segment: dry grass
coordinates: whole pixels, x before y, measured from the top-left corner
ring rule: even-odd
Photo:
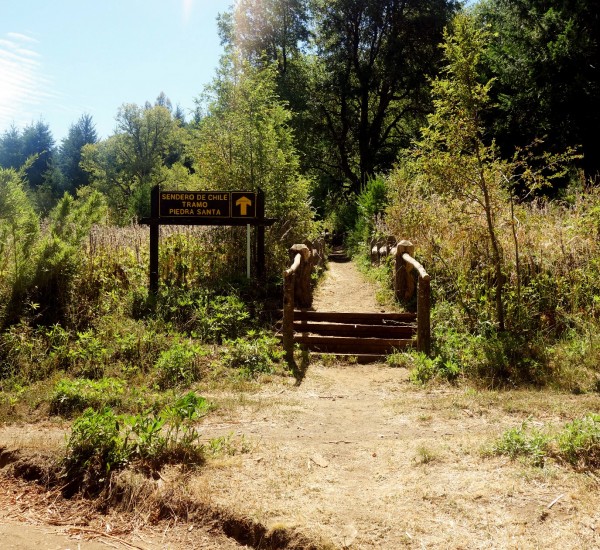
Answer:
[[[126,537],[159,521],[165,526],[187,521],[198,527],[208,521],[214,526],[237,525],[240,533],[262,532],[274,540],[291,540],[292,548],[310,544],[315,548],[537,548],[541,547],[590,548],[600,544],[596,531],[599,479],[594,472],[582,473],[550,460],[543,469],[481,452],[505,430],[519,425],[526,420],[536,426],[551,428],[600,408],[599,394],[574,395],[548,390],[485,391],[462,386],[438,386],[423,390],[410,384],[406,370],[378,365],[312,365],[300,387],[290,379],[275,380],[261,388],[221,388],[209,397],[221,405],[202,425],[202,441],[223,437],[223,446],[208,455],[206,464],[196,472],[167,467],[156,481],[134,473],[122,473],[114,489],[112,505],[121,510],[133,531],[116,531]],[[64,427],[48,424],[6,427],[0,433],[0,438],[31,449],[59,444]],[[89,528],[98,529],[103,516],[93,516]]]

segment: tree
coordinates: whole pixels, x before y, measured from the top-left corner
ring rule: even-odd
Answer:
[[[163,107],[169,111],[171,114],[173,110],[172,105],[172,104],[170,100],[166,95],[165,93],[161,91],[159,95],[157,97],[155,101],[155,106],[158,106]]]
[[[316,115],[312,123],[317,139],[312,139],[313,149],[305,152],[316,169],[338,182],[346,181],[350,192],[358,194],[367,181],[377,173],[390,169],[400,148],[408,146],[417,129],[418,123],[429,109],[428,78],[435,74],[440,55],[438,45],[441,40],[442,30],[455,6],[454,2],[446,0],[426,0],[422,2],[411,2],[407,0],[314,0],[316,57],[313,64],[310,95],[312,102],[307,111]]]
[[[166,178],[163,169],[177,142],[177,131],[179,127],[166,107],[160,105],[141,107],[134,104],[124,104],[119,110],[117,116],[117,130],[114,135],[99,143],[84,145],[82,152],[82,168],[90,174],[93,184],[106,195],[113,211],[119,221],[126,222],[135,216],[149,215],[149,196],[151,187],[162,182]]]
[[[6,130],[0,139],[0,166],[17,170],[23,165],[26,159],[23,150],[23,143],[21,133],[13,124]]]
[[[67,137],[62,140],[58,156],[58,165],[64,177],[64,189],[72,193],[79,187],[89,184],[89,174],[80,167],[81,159],[81,152],[84,145],[97,143],[98,139],[97,133],[91,115],[84,113],[76,123],[71,125]]]
[[[24,282],[31,269],[31,260],[33,248],[40,231],[39,219],[26,193],[21,175],[13,169],[0,168],[0,272],[11,273],[11,291],[13,295],[23,290]],[[9,297],[2,296],[3,302]]]
[[[489,92],[493,81],[481,82],[481,58],[490,34],[478,26],[473,18],[466,14],[459,14],[454,18],[451,31],[445,31],[443,48],[446,65],[443,71],[443,76],[433,81],[434,110],[428,117],[428,124],[423,130],[423,137],[418,143],[416,152],[418,171],[423,174],[435,191],[449,197],[458,199],[462,210],[474,219],[483,214],[487,240],[490,246],[495,294],[496,320],[500,331],[505,329],[503,253],[498,237],[498,214],[501,205],[508,203],[508,194],[504,185],[508,168],[498,156],[494,143],[489,144],[483,123],[484,115],[490,104]]]
[[[257,67],[274,61],[280,75],[284,75],[288,69],[290,59],[299,54],[303,45],[307,42],[309,35],[309,16],[307,0],[240,0],[229,14],[221,15],[219,19],[219,25],[222,42],[239,49],[245,59]]]
[[[235,189],[253,190],[262,189],[266,196],[266,216],[278,218],[278,223],[268,232],[273,241],[273,247],[287,254],[285,244],[307,235],[312,217],[308,200],[308,181],[300,174],[298,157],[289,125],[291,114],[277,97],[276,88],[276,69],[272,67],[258,69],[232,53],[222,59],[220,70],[198,105],[200,120],[196,127],[193,150],[196,156],[195,171],[205,188],[222,190]]]
[[[509,157],[516,148],[529,144],[536,138],[544,138],[545,147],[559,152],[572,145],[581,145],[584,156],[583,165],[589,175],[594,176],[600,171],[600,140],[597,129],[600,125],[600,80],[597,61],[600,57],[600,21],[596,4],[585,0],[484,0],[477,11],[481,24],[489,24],[492,31],[486,61],[488,76],[496,79],[492,95],[499,108],[496,115],[490,119],[504,155]]]
[[[42,187],[45,183],[48,172],[51,171],[54,153],[54,139],[48,124],[41,120],[26,126],[22,133],[22,152],[25,158],[32,158],[33,162],[27,167],[26,174],[29,185],[32,190],[36,190]]]
[[[307,110],[308,94],[305,50],[309,43],[311,19],[310,0],[240,0],[230,11],[220,15],[218,21],[221,40],[226,47],[226,52],[238,54],[253,67],[262,68],[271,65],[276,68],[275,80],[277,93],[293,113],[302,113]],[[300,140],[311,131],[303,127],[301,117],[296,117],[290,121],[296,131],[296,139]]]

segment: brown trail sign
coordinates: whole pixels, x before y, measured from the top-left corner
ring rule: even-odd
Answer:
[[[260,188],[258,192],[248,191],[175,191],[161,190],[156,185],[151,192],[151,217],[140,219],[140,223],[150,225],[150,267],[149,288],[151,293],[158,292],[159,256],[159,225],[187,225],[252,226],[256,227],[256,246],[255,263],[257,276],[263,279],[265,264],[265,227],[273,224],[275,219],[265,217],[264,193]]]

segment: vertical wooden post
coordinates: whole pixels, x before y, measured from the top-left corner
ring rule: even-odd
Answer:
[[[405,301],[411,298],[414,291],[414,282],[411,274],[413,267],[405,262],[402,256],[405,252],[412,256],[414,253],[414,246],[411,241],[403,240],[397,244],[396,248],[394,272],[394,288],[395,296],[398,301]]]
[[[417,310],[417,350],[430,356],[431,348],[430,319],[430,277],[428,275],[424,277],[419,277],[418,287]]]
[[[370,240],[369,252],[370,254],[371,264],[375,266],[378,262],[379,258],[378,254],[379,248],[377,242],[378,241],[374,238]]]
[[[298,307],[303,308],[307,308],[311,307],[313,298],[311,274],[312,274],[312,254],[309,248],[303,244],[295,244],[290,249],[290,258],[293,260],[298,253],[301,257],[301,263],[296,272],[296,281],[294,285],[294,300]]]
[[[283,346],[287,363],[291,366],[294,365],[294,331],[293,327],[294,315],[294,284],[295,274],[292,272],[284,271],[284,289],[283,312],[283,322],[282,326]]]
[[[151,207],[150,230],[150,238],[149,279],[149,292],[155,295],[158,293],[159,281],[159,186],[154,186],[151,191]]]
[[[266,275],[265,260],[265,226],[260,222],[264,222],[265,214],[265,198],[264,191],[260,188],[258,188],[256,200],[257,200],[256,209],[256,218],[259,223],[256,227],[256,236],[257,240],[256,249],[256,272],[258,280],[264,280]]]

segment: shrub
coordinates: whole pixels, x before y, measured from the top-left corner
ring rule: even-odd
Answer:
[[[510,429],[504,433],[501,437],[493,446],[493,453],[508,456],[513,460],[520,456],[529,459],[534,466],[543,467],[548,454],[550,441],[548,437],[544,435],[538,430],[530,428],[526,421],[521,426]]]
[[[155,367],[157,378],[157,383],[161,389],[172,388],[178,386],[188,386],[195,381],[199,379],[200,373],[200,366],[199,359],[207,355],[207,350],[188,341],[174,343],[170,348],[161,353],[156,362]]]
[[[132,462],[156,472],[164,464],[170,462],[199,463],[203,460],[204,446],[199,443],[199,434],[193,423],[209,412],[210,406],[204,398],[191,392],[179,398],[171,405],[156,413],[148,412],[134,416],[116,415],[109,407],[96,411],[88,408],[73,424],[63,464],[63,474],[68,480],[67,491],[74,492],[78,487],[89,493],[95,493],[110,483],[112,473]]]
[[[205,342],[220,343],[227,338],[234,338],[245,331],[249,322],[250,315],[243,301],[237,295],[220,295],[214,296],[207,292],[196,292],[167,288],[159,295],[158,310],[159,314],[165,321],[173,323],[177,329],[200,339]]]
[[[50,402],[50,409],[52,414],[70,414],[83,411],[87,408],[91,408],[96,410],[108,406],[112,407],[117,406],[121,403],[124,390],[124,384],[119,380],[111,378],[105,378],[100,380],[78,379],[74,380],[62,379],[57,382],[53,391]]]
[[[451,359],[445,358],[439,356],[432,358],[428,357],[423,353],[412,353],[414,365],[410,373],[410,378],[413,383],[423,385],[435,379],[452,382],[460,375],[461,371],[460,366]]]
[[[225,351],[223,358],[223,364],[228,367],[238,369],[243,376],[252,377],[259,373],[273,373],[275,364],[283,358],[284,353],[277,339],[266,333],[258,334],[251,330],[246,337],[229,340],[224,341]]]
[[[562,432],[557,436],[558,456],[573,466],[580,468],[596,468],[600,467],[600,414],[591,414],[581,419],[577,419],[566,425]]]
[[[70,437],[67,444],[67,453],[63,464],[64,474],[68,481],[68,488],[78,487],[80,483],[89,491],[94,492],[110,480],[111,473],[123,467],[128,461],[131,451],[126,442],[121,436],[122,420],[109,408],[105,408],[100,411],[88,409],[73,423]]]
[[[563,429],[551,437],[542,433],[538,430],[530,427],[526,421],[521,426],[507,430],[492,446],[492,451],[496,454],[505,455],[513,459],[520,457],[530,460],[533,465],[543,467],[548,457],[553,457],[560,461],[582,470],[596,469],[600,467],[600,414],[591,414],[566,424]]]
[[[101,378],[104,374],[104,369],[109,356],[109,351],[105,344],[97,333],[91,329],[77,333],[77,338],[68,351],[68,356],[70,365],[73,370],[78,376],[96,379]]]

